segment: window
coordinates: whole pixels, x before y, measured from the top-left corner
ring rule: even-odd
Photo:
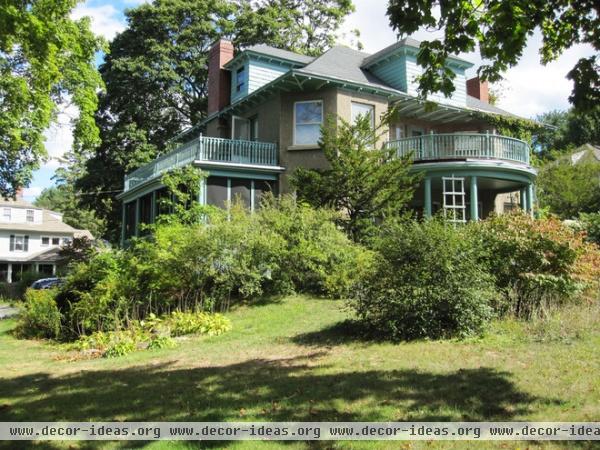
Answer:
[[[50,238],[48,237],[41,237],[41,246],[44,247],[49,246],[50,242]]]
[[[245,67],[243,66],[239,68],[238,68],[236,72],[236,92],[241,92],[244,86],[245,82]]]
[[[72,240],[73,239],[69,237],[65,237],[64,239],[63,237],[63,245],[67,245],[71,244]]]
[[[296,102],[294,106],[294,145],[312,145],[317,144],[320,138],[320,130],[323,120],[323,108],[322,101],[305,101],[301,102]]]
[[[12,251],[20,251],[27,252],[29,244],[29,235],[22,236],[24,235],[10,235],[9,249],[12,253]]]
[[[34,210],[32,210],[28,209],[27,211],[26,209],[26,221],[29,222],[34,222]]]
[[[258,139],[258,118],[259,117],[255,116],[251,118],[250,119],[250,140],[253,141],[257,141]]]
[[[12,220],[11,219],[11,209],[10,207],[7,207],[3,208],[3,218],[8,221]]]
[[[237,140],[250,140],[251,123],[250,120],[236,116],[232,116],[232,139]]]
[[[55,246],[59,245],[60,243],[60,238],[56,237],[53,237],[52,240],[52,245]]]
[[[400,125],[395,127],[395,139],[398,140],[404,138],[404,127]]]
[[[372,105],[354,102],[351,102],[351,120],[353,124],[357,121],[359,117],[367,115],[370,119],[371,127],[374,128],[374,106]]]

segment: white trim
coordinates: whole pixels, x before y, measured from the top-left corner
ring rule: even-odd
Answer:
[[[324,103],[322,99],[316,99],[314,100],[310,100],[298,101],[294,102],[293,107],[293,145],[318,145],[318,139],[316,143],[302,144],[298,144],[296,140],[296,105],[304,103],[313,103],[317,102],[320,103],[321,109],[321,120],[318,124],[317,122],[313,123],[306,123],[301,125],[318,125],[322,126],[324,121],[324,107],[323,103]]]

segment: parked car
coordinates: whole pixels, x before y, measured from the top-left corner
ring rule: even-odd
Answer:
[[[51,278],[46,278],[40,279],[34,282],[31,286],[31,288],[36,290],[49,289],[60,286],[64,282],[61,278],[53,277]]]

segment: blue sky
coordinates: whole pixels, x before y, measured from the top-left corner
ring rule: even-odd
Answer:
[[[555,109],[567,109],[569,105],[567,100],[571,90],[571,82],[564,77],[580,57],[595,54],[590,46],[577,46],[568,50],[557,60],[545,66],[540,65],[538,51],[541,40],[540,33],[535,33],[531,38],[525,51],[518,65],[507,72],[503,84],[503,95],[498,106],[524,117],[532,117],[538,114]],[[389,26],[385,13],[387,0],[354,0],[356,11],[347,20],[340,34],[339,43],[350,44],[350,30],[359,29],[361,33],[360,41],[364,44],[366,52],[375,52],[397,40],[395,34]],[[77,111],[67,110],[59,115],[58,121],[46,134],[46,145],[51,159],[35,173],[30,187],[25,190],[25,198],[31,201],[45,188],[54,184],[52,178],[59,163],[60,157],[70,148],[72,141],[69,123]],[[110,40],[125,27],[124,9],[135,7],[145,0],[88,0],[77,7],[72,16],[78,18],[84,16],[91,17],[94,32]],[[469,75],[474,75],[478,65],[482,62],[476,53],[460,55],[476,64]],[[412,36],[419,40],[432,36],[427,30],[421,30]]]

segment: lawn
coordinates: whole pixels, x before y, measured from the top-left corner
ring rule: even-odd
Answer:
[[[463,341],[425,341],[397,344],[364,341],[353,337],[342,323],[349,315],[341,302],[297,296],[263,302],[259,305],[238,307],[229,314],[234,330],[219,337],[189,337],[176,349],[139,352],[116,359],[72,360],[58,346],[43,342],[16,340],[10,333],[15,320],[0,321],[0,421],[113,421],[272,421],[485,421],[492,420],[525,421],[600,421],[600,312],[597,306],[567,309],[550,321],[526,325],[508,321],[497,323],[485,337]],[[147,445],[151,448],[197,448],[197,444],[175,443],[39,443],[38,448],[116,448]],[[317,448],[399,448],[391,442],[321,443]],[[407,448],[467,448],[463,442],[415,442],[402,444]],[[539,448],[538,443],[480,443],[479,448]],[[542,448],[593,448],[591,443],[553,443]],[[268,444],[247,442],[231,445],[246,448],[264,447]],[[286,447],[297,448],[305,445],[297,442]]]

